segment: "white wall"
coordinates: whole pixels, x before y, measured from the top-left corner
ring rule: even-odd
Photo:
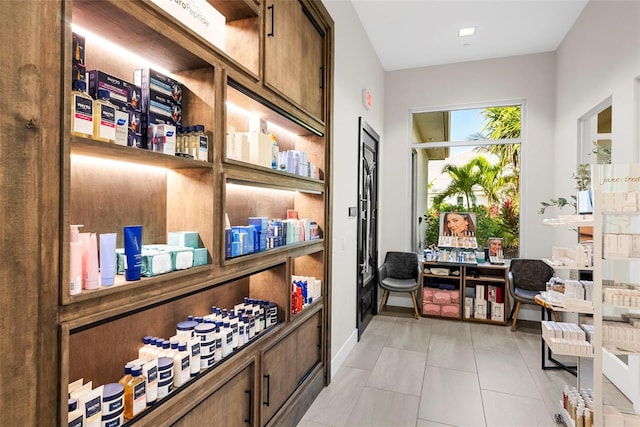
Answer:
[[[525,101],[525,115],[523,132],[521,180],[522,184],[521,217],[521,257],[540,257],[550,252],[546,240],[552,235],[550,230],[543,228],[536,212],[540,201],[548,198],[548,189],[553,187],[553,176],[549,172],[551,164],[550,155],[553,151],[553,143],[555,88],[555,62],[553,53],[539,54],[387,72],[385,87],[385,136],[381,153],[381,193],[382,205],[379,217],[381,222],[381,252],[394,249],[408,249],[410,245],[410,199],[409,110],[419,108],[447,108],[471,105],[485,105],[505,100]]]
[[[578,119],[608,97],[612,96],[612,162],[617,163],[639,162],[637,128],[639,120],[637,95],[634,81],[640,74],[640,1],[592,1],[587,5],[578,19],[557,50],[557,80],[555,148],[555,195],[566,196],[575,193],[575,182],[570,177],[577,167]],[[557,231],[557,239],[563,241],[567,233]]]
[[[536,213],[542,201],[552,197],[573,195],[574,185],[571,175],[577,162],[577,119],[608,96],[613,95],[614,162],[639,161],[637,127],[640,116],[634,80],[640,73],[640,1],[591,0],[556,52],[384,73],[350,3],[345,0],[323,0],[335,23],[335,66],[333,142],[333,221],[332,324],[331,343],[334,374],[354,342],[356,295],[356,222],[347,216],[347,207],[356,205],[357,185],[357,121],[362,115],[382,137],[380,152],[380,257],[389,249],[410,249],[410,202],[409,109],[414,108],[467,106],[505,100],[526,100],[526,111],[522,158],[521,257],[547,257],[556,237],[551,229],[541,226],[541,217]],[[361,89],[368,87],[374,97],[374,110],[366,111],[361,103]],[[522,313],[523,318],[539,318],[536,310]]]
[[[333,199],[333,251],[332,255],[331,342],[332,374],[336,372],[357,339],[356,320],[356,292],[357,238],[356,219],[348,216],[348,206],[357,206],[358,137],[358,118],[363,117],[382,137],[383,133],[384,89],[384,71],[363,29],[350,1],[340,0],[324,0],[324,4],[335,22],[334,101],[333,114],[333,181],[331,186]],[[362,104],[362,91],[365,87],[372,93],[374,105],[368,112]]]
[[[409,110],[419,108],[449,108],[463,106],[486,106],[498,101],[512,100],[525,102],[524,112],[521,177],[521,231],[520,256],[537,258],[549,255],[552,230],[542,225],[541,219],[537,212],[540,202],[549,198],[549,189],[553,188],[552,166],[555,90],[555,59],[553,53],[539,54],[387,72],[385,87],[385,132],[381,156],[381,211],[379,217],[381,224],[380,254],[384,254],[388,250],[403,250],[410,249],[411,214],[410,209],[410,143]],[[410,305],[408,297],[397,296],[389,302],[398,305]],[[523,308],[520,318],[540,318],[536,310],[530,314]]]

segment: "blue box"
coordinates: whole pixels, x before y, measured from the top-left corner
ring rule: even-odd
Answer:
[[[232,248],[233,238],[232,239],[233,232],[232,234],[232,229],[225,229],[225,258],[228,258],[227,259],[232,257]]]
[[[268,224],[268,217],[249,217],[248,221],[249,225],[253,226],[256,228],[258,235],[257,239],[258,243],[256,246],[256,251],[262,251],[266,250],[267,246]]]

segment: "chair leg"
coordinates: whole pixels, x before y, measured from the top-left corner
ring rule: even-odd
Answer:
[[[412,297],[414,310],[416,319],[419,319],[419,312],[415,292],[410,292]]]
[[[386,304],[388,299],[389,293],[388,289],[383,291],[383,297],[382,295],[380,310],[379,310],[381,313],[386,306]]]
[[[520,306],[521,303],[518,301],[516,301],[514,308],[514,312],[513,317],[511,330],[512,332],[516,330],[516,325],[519,312]]]

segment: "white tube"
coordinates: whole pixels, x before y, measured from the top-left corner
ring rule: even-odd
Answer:
[[[101,285],[105,286],[109,286],[113,285],[116,272],[116,241],[117,233],[108,233],[106,234],[100,234],[100,251],[99,255],[100,261],[100,271]]]
[[[99,289],[99,275],[98,258],[97,241],[97,237],[96,233],[90,233],[89,244],[87,255],[87,263],[86,267],[87,269],[85,279],[85,285],[86,289]]]

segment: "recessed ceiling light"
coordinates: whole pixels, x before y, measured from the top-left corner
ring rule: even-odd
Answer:
[[[476,27],[466,27],[468,28],[463,28],[459,29],[458,33],[459,37],[471,36],[475,35]]]

